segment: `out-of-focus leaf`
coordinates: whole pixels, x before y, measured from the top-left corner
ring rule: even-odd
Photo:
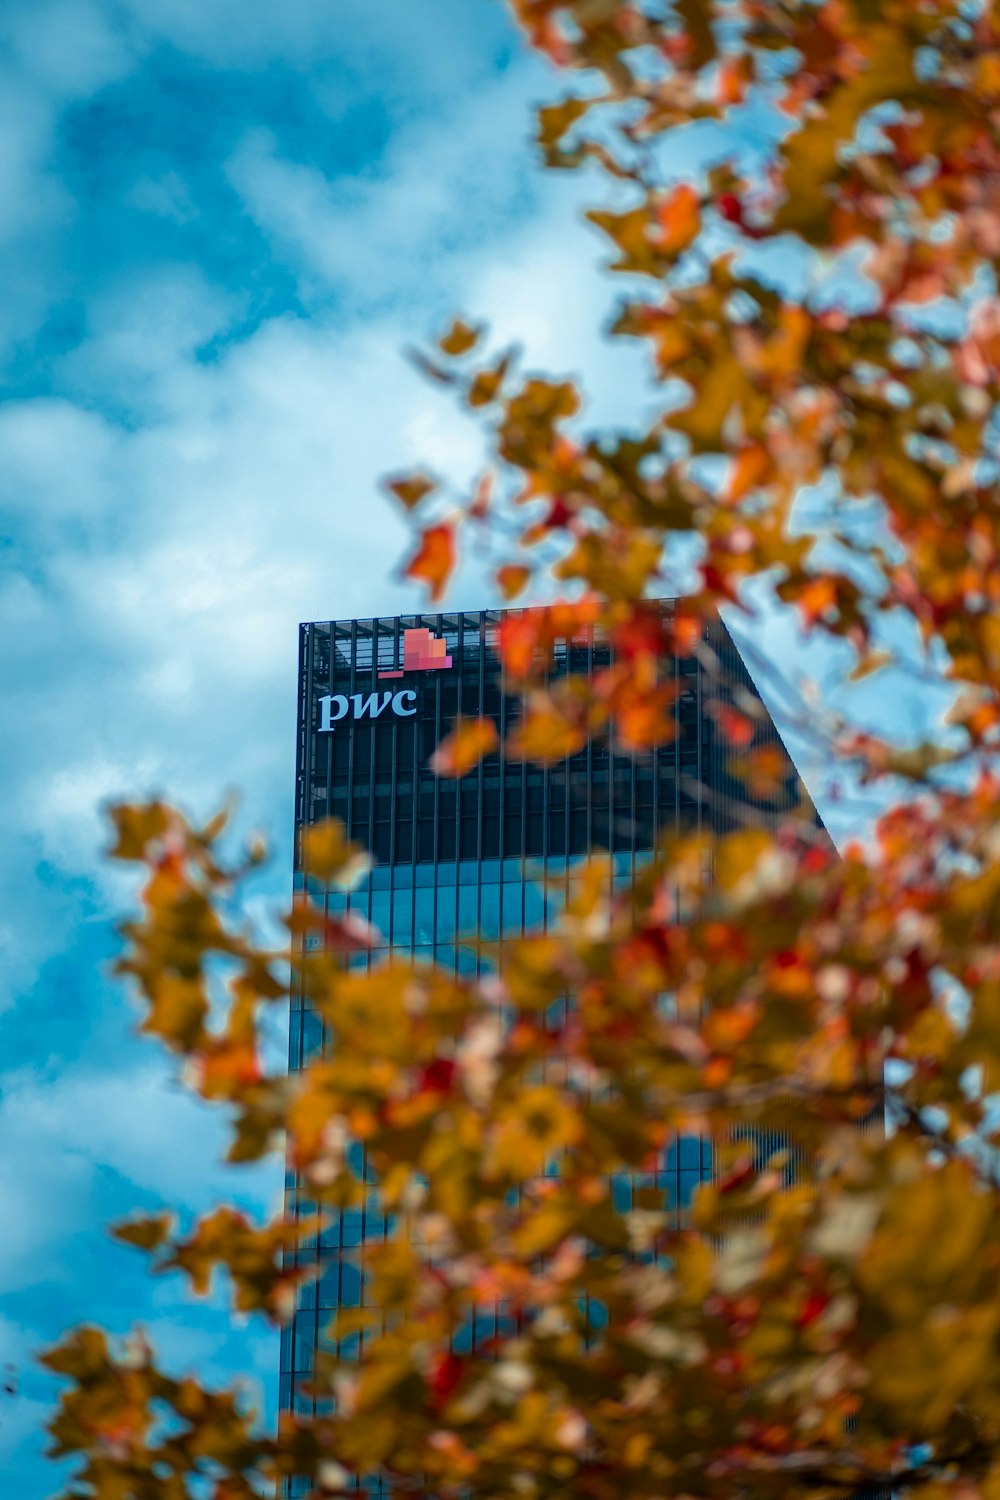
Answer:
[[[350,888],[367,873],[371,863],[370,857],[360,844],[349,841],[346,826],[340,819],[329,818],[302,828],[300,836],[300,853],[302,866],[306,873],[325,883],[332,883],[344,888]]]
[[[411,475],[403,476],[386,481],[386,487],[407,510],[414,510],[436,487],[435,482],[423,474],[416,473]]]
[[[490,718],[462,719],[437,748],[430,759],[431,769],[439,776],[460,778],[477,766],[482,758],[492,752],[498,744],[498,736],[495,724]]]
[[[444,354],[452,358],[461,356],[471,351],[477,343],[481,335],[482,330],[458,318],[438,342],[438,346]]]
[[[442,522],[425,527],[420,534],[418,549],[406,565],[404,576],[427,584],[432,602],[437,602],[443,595],[457,560],[454,524],[447,522]]]

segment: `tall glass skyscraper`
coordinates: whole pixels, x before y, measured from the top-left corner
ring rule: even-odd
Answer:
[[[483,961],[465,940],[477,934],[499,941],[501,969],[504,938],[543,928],[559,904],[559,890],[590,850],[608,851],[613,885],[626,888],[664,833],[702,827],[725,832],[752,816],[774,816],[800,799],[801,787],[768,716],[761,714],[754,744],[771,743],[783,755],[787,773],[770,801],[754,800],[733,769],[740,754],[718,732],[717,708],[760,699],[735,646],[721,622],[707,632],[703,652],[663,663],[676,682],[676,735],[667,745],[634,757],[615,754],[607,740],[594,740],[568,759],[546,769],[491,755],[460,781],[436,778],[427,760],[458,717],[492,717],[503,739],[519,716],[519,700],[506,696],[496,636],[504,611],[310,623],[301,628],[295,830],[332,815],[374,856],[369,879],[349,896],[332,892],[324,896],[331,911],[349,908],[368,919],[383,937],[382,947],[351,962],[378,965],[391,951],[474,974]],[[372,1208],[344,1211],[316,1247],[320,1274],[282,1338],[280,1400],[284,1408],[310,1409],[309,1378],[316,1349],[336,1308],[358,1304],[363,1295],[363,1246],[386,1233],[384,1217]],[[711,1168],[710,1142],[687,1136],[669,1147],[656,1183],[678,1213]],[[548,675],[594,674],[611,662],[606,640],[557,640]],[[289,1066],[294,1070],[325,1045],[321,1020],[299,1001],[292,1001]],[[615,1187],[624,1208],[630,1189],[625,1181]],[[364,1174],[363,1155],[356,1150],[351,1169]],[[298,1185],[290,1178],[287,1189],[294,1204]]]

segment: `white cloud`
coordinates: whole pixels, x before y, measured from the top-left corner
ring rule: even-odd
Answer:
[[[117,487],[115,465],[121,446],[119,432],[103,417],[62,398],[38,398],[9,403],[0,410],[0,512],[30,525],[56,520],[63,527],[68,517],[80,517],[88,526],[113,502]],[[65,462],[71,453],[72,465]]]
[[[39,5],[36,0],[7,0],[1,31],[17,60],[19,72],[56,97],[66,99],[88,94],[125,74],[134,62],[134,54],[119,25],[115,25],[108,7],[85,0],[51,0]]]
[[[310,298],[336,292],[346,297],[342,315],[382,302],[416,301],[426,317],[443,290],[457,283],[459,295],[471,267],[496,259],[501,247],[515,238],[535,207],[527,146],[534,71],[518,67],[454,98],[431,118],[401,133],[364,172],[351,179],[329,179],[315,168],[283,157],[273,137],[262,131],[249,133],[229,163],[229,175],[252,217],[299,273],[302,289]]]

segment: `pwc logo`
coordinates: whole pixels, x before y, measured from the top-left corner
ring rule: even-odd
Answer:
[[[452,657],[446,654],[446,641],[433,636],[430,630],[425,628],[404,629],[403,638],[403,669],[378,672],[379,680],[402,677],[405,672],[436,670],[452,667]]]
[[[390,689],[380,693],[324,696],[319,699],[319,732],[333,732],[337,723],[344,719],[378,718],[388,708],[395,717],[410,717],[416,714],[417,694],[412,688],[394,691]],[[439,670],[452,667],[452,657],[446,654],[446,641],[436,637],[427,628],[415,628],[403,631],[403,668],[378,672],[379,680],[400,678],[412,671]]]

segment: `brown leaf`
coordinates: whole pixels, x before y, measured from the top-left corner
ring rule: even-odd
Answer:
[[[545,151],[558,146],[566,132],[588,111],[593,101],[577,98],[568,98],[556,104],[542,107],[538,112],[539,129],[538,136],[539,143]]]
[[[115,1239],[143,1250],[152,1251],[161,1247],[168,1238],[173,1222],[173,1215],[169,1213],[161,1213],[156,1215],[125,1221],[113,1226],[111,1232]]]
[[[454,524],[443,521],[425,528],[421,534],[418,549],[405,568],[403,576],[427,583],[433,603],[441,599],[457,560]]]
[[[675,0],[674,11],[683,20],[690,45],[687,60],[694,69],[700,69],[715,58],[717,49],[711,23],[713,7],[709,0]]]
[[[412,510],[436,488],[436,483],[421,472],[387,480],[385,486],[401,503],[406,510]]]
[[[448,331],[438,342],[438,346],[444,354],[450,357],[460,357],[473,349],[480,338],[482,330],[461,319],[456,319]]]
[[[508,352],[493,368],[478,371],[470,385],[467,399],[470,407],[476,409],[486,406],[497,398],[511,364],[511,356]]]
[[[128,861],[144,859],[149,844],[162,838],[169,827],[168,809],[160,801],[147,804],[121,804],[110,809],[110,816],[115,826],[117,837],[115,844],[109,851],[110,857]]]

